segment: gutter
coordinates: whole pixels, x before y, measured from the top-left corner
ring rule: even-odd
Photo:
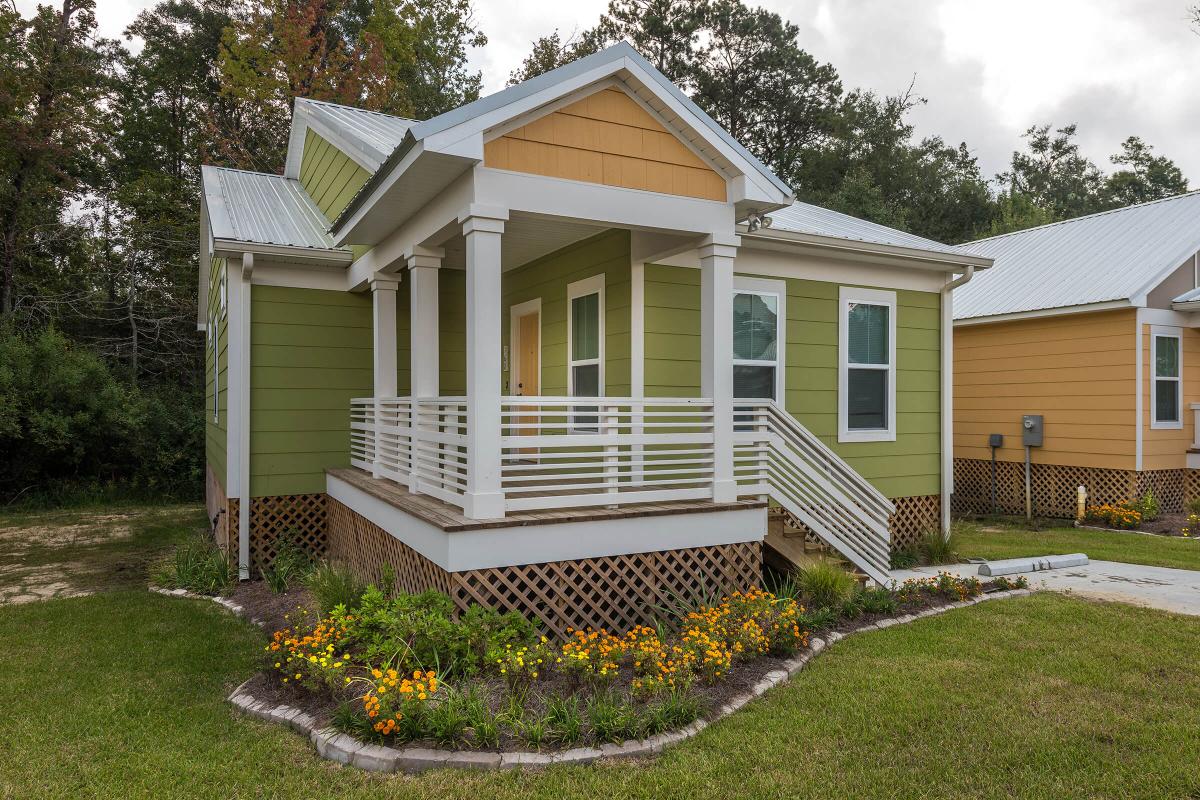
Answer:
[[[941,528],[943,537],[948,537],[950,529],[950,508],[953,491],[953,335],[954,328],[952,291],[970,281],[974,277],[975,266],[967,265],[964,272],[958,277],[947,282],[940,291],[942,337],[941,360]]]
[[[760,229],[751,233],[739,225],[739,234],[747,239],[796,245],[807,245],[819,248],[877,256],[889,256],[941,265],[943,270],[956,272],[964,269],[989,268],[994,260],[986,257],[891,245],[776,229]]]

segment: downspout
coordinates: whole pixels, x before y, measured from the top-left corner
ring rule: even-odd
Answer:
[[[943,537],[949,536],[950,526],[950,507],[953,490],[953,313],[952,291],[972,280],[975,269],[974,265],[966,265],[965,270],[960,276],[949,281],[941,288],[942,337],[940,378],[941,382],[941,505],[941,530]]]
[[[241,336],[238,346],[239,357],[237,457],[239,461],[240,493],[238,529],[239,533],[239,578],[244,581],[250,577],[250,508],[251,504],[250,455],[250,425],[251,287],[254,264],[253,253],[245,253],[242,257],[239,299],[239,307],[236,311],[241,319]],[[229,382],[227,391],[233,386]]]

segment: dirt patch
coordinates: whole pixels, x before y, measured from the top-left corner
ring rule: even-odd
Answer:
[[[10,517],[0,525],[0,605],[85,595],[100,591],[145,586],[150,567],[169,547],[188,535],[203,529],[203,512],[198,505],[131,508],[117,512],[58,511]]]
[[[259,620],[264,628],[269,632],[290,626],[288,617],[296,614],[298,610],[306,610],[313,614],[317,613],[315,601],[310,592],[303,588],[292,589],[282,594],[274,594],[263,580],[240,581],[228,598],[244,608],[247,617]]]

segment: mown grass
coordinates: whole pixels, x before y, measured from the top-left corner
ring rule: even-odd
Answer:
[[[652,762],[496,774],[434,773],[416,777],[367,775],[316,760],[307,742],[290,731],[233,716],[223,699],[230,688],[254,672],[264,635],[211,604],[128,591],[0,608],[0,730],[0,797],[347,798],[498,798],[821,798],[917,797],[1150,798],[1198,796],[1200,781],[1200,681],[1195,680],[1195,654],[1200,651],[1200,619],[1049,594],[985,604],[840,642],[787,685]]]
[[[1183,538],[1060,527],[1032,529],[1006,521],[984,523],[957,521],[953,530],[953,545],[960,558],[998,559],[1083,552],[1092,559],[1114,561],[1154,566],[1200,570],[1200,542]]]

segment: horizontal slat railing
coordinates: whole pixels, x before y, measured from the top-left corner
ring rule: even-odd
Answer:
[[[502,398],[501,420],[502,456],[501,481],[507,510],[514,511],[712,498],[713,420],[711,401],[700,398],[599,398],[510,396]]]
[[[819,439],[771,400],[739,401],[735,405],[735,457],[734,472],[741,494],[769,496],[876,581],[887,583],[890,565],[890,542],[889,521],[894,508],[891,502]]]

